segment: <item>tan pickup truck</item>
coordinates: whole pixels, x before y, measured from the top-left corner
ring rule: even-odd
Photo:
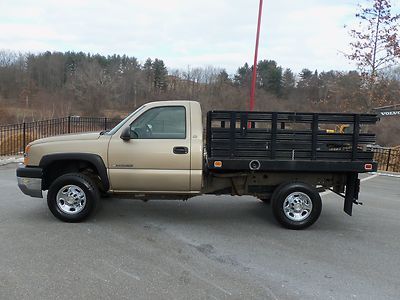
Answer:
[[[69,222],[79,222],[88,217],[94,210],[101,194],[109,194],[142,199],[186,199],[201,194],[253,195],[266,202],[270,202],[276,219],[286,228],[301,229],[310,226],[318,219],[321,211],[320,191],[330,189],[344,198],[344,210],[351,216],[353,203],[357,203],[359,188],[358,173],[377,170],[371,151],[360,151],[359,144],[371,144],[375,138],[373,134],[361,132],[362,124],[374,124],[377,120],[376,115],[313,113],[219,111],[208,111],[205,129],[200,103],[192,101],[163,101],[144,104],[110,131],[58,136],[36,140],[26,147],[24,164],[17,168],[18,184],[22,192],[33,197],[42,197],[42,191],[48,190],[47,201],[49,208],[56,218]],[[350,124],[355,130],[349,133],[334,134],[319,130],[319,126],[330,123]],[[329,151],[324,145],[334,142],[348,144],[344,150]]]

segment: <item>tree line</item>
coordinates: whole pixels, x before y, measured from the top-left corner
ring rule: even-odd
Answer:
[[[236,74],[230,75],[224,70],[212,67],[200,68],[188,68],[187,70],[167,69],[162,59],[147,59],[142,65],[135,57],[117,55],[105,56],[97,54],[93,55],[80,52],[48,52],[36,54],[23,54],[12,52],[0,51],[0,100],[19,107],[39,107],[43,105],[49,109],[56,105],[55,114],[72,114],[81,113],[99,115],[108,109],[117,111],[131,109],[151,100],[182,99],[195,99],[203,103],[207,109],[228,108],[247,109],[252,69],[247,63],[237,69]],[[297,75],[291,69],[281,67],[275,60],[260,60],[257,65],[257,83],[256,102],[259,109],[275,109],[304,110],[369,111],[375,107],[394,104],[400,99],[400,69],[393,68],[379,74],[375,89],[379,95],[369,104],[368,88],[365,84],[362,74],[357,71],[313,71],[305,68]]]

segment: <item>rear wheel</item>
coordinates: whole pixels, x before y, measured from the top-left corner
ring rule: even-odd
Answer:
[[[47,199],[48,206],[53,215],[60,220],[67,222],[80,222],[87,218],[95,209],[99,196],[99,192],[96,186],[90,178],[80,173],[71,173],[60,176],[52,183],[49,189]]]
[[[303,229],[312,225],[319,218],[322,208],[322,203],[319,194],[315,188],[303,182],[291,182],[289,183],[285,183],[276,188],[272,197],[272,207],[274,215],[278,222],[285,227],[291,229]]]

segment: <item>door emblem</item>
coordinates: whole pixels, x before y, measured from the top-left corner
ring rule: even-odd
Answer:
[[[118,165],[113,165],[113,167],[120,168],[133,168],[133,165],[131,164],[116,164]]]

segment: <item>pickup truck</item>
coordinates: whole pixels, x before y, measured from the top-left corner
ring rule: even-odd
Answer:
[[[204,119],[199,102],[192,101],[162,101],[144,104],[109,131],[50,137],[37,140],[26,146],[23,163],[17,169],[18,184],[22,192],[33,197],[43,197],[42,191],[48,190],[47,197],[48,206],[53,215],[62,221],[77,222],[84,220],[93,212],[101,195],[108,195],[137,198],[144,200],[155,199],[186,199],[202,194],[252,195],[270,203],[275,217],[284,227],[292,229],[303,229],[313,224],[320,216],[322,205],[319,193],[328,189],[344,198],[344,211],[351,216],[353,204],[358,204],[359,184],[358,173],[376,171],[377,165],[373,160],[373,154],[363,146],[374,142],[376,135],[362,131],[378,121],[377,115],[369,114],[222,111],[210,111]],[[342,133],[329,133],[320,128],[328,124],[348,124],[352,132]],[[330,144],[343,145],[339,148],[328,148]],[[206,124],[204,131],[203,120]]]

